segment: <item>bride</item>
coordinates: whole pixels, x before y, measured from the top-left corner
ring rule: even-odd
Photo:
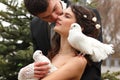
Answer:
[[[58,69],[51,73],[50,73],[42,78],[41,80],[80,80],[83,73],[86,67],[87,62],[88,63],[90,64],[90,62],[89,57],[80,55],[78,54],[81,53],[69,45],[68,40],[67,40],[70,27],[72,23],[77,23],[82,26],[83,32],[83,33],[89,36],[96,38],[98,37],[99,31],[101,29],[99,29],[94,26],[98,23],[91,20],[93,19],[91,18],[95,17],[95,14],[90,10],[84,7],[77,5],[72,5],[63,11],[62,15],[59,16],[56,22],[56,26],[54,28],[55,33],[56,31],[54,38],[53,36],[52,48],[49,52],[48,57],[51,61],[52,64]],[[46,73],[47,72],[42,72],[41,74],[41,68],[39,66],[39,62],[35,62],[33,68],[34,66],[34,76],[35,78],[40,79],[42,74]],[[23,67],[23,74],[26,67]]]

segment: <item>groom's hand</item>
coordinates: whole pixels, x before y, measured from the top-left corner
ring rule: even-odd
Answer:
[[[46,76],[48,74],[50,67],[47,65],[50,63],[46,62],[35,62],[34,65],[34,77],[38,78],[42,78]]]

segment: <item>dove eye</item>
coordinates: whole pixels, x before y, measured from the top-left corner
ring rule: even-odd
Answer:
[[[75,27],[75,26],[76,25],[72,26]]]

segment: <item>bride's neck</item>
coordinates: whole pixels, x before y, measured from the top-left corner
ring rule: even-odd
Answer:
[[[65,38],[61,38],[60,48],[59,53],[59,54],[63,54],[74,53],[76,52],[70,45],[68,42],[69,41]]]

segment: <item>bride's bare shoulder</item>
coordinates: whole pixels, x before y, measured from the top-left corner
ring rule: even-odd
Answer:
[[[72,58],[68,61],[71,63],[77,63],[77,65],[79,64],[83,64],[81,63],[86,64],[87,62],[87,61],[85,57],[83,56],[76,56]]]

